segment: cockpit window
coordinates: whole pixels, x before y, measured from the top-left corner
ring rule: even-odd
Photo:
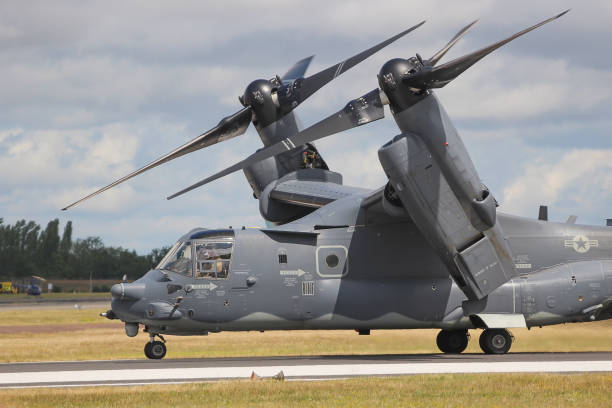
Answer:
[[[181,243],[177,243],[165,258],[160,263],[157,268],[174,272],[185,276],[192,277],[193,273],[192,241]]]
[[[223,279],[228,278],[233,245],[233,239],[227,239],[223,240],[214,240],[196,243],[196,278]]]

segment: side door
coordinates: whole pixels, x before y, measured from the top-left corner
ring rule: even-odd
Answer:
[[[231,319],[231,284],[230,280],[231,260],[234,242],[232,238],[221,238],[216,238],[196,241],[194,247],[195,255],[194,278],[194,290],[197,294],[201,306],[204,310],[199,312],[199,316],[203,317],[206,322],[221,322]]]

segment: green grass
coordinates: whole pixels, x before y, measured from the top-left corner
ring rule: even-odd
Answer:
[[[143,358],[143,348],[149,336],[142,332],[135,338],[127,338],[121,322],[107,320],[97,315],[106,308],[101,305],[99,309],[22,309],[0,310],[0,362],[110,359]],[[168,336],[168,358],[187,358],[300,355],[439,353],[434,341],[438,330],[374,330],[370,336],[360,336],[349,330],[336,331],[271,331],[263,333],[255,332],[225,332],[203,336]],[[510,352],[531,352],[612,351],[612,321],[560,325],[541,328],[511,330],[516,339]],[[466,352],[480,353],[478,342],[479,330],[471,330],[471,342]]]
[[[106,305],[102,305],[98,308],[72,309],[53,308],[31,309],[13,309],[3,310],[0,305],[0,327],[34,325],[59,325],[79,323],[105,323],[110,321],[99,316],[99,314],[107,309]],[[69,302],[66,306],[70,306]]]
[[[291,382],[261,381],[234,381],[177,385],[165,385],[130,387],[98,387],[61,389],[3,390],[0,394],[0,407],[148,407],[217,407],[221,406],[244,407],[295,407],[306,406],[339,407],[451,407],[489,408],[496,407],[581,407],[607,407],[611,406],[612,374],[602,374],[579,374],[565,375],[543,374],[487,374],[421,375],[386,378],[364,378],[334,381]]]

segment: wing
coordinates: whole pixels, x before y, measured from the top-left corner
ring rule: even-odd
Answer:
[[[270,192],[269,197],[281,203],[308,208],[319,208],[339,199],[357,194],[362,194],[367,192],[368,190],[360,188],[341,185],[326,181],[302,180],[293,179],[279,182]]]

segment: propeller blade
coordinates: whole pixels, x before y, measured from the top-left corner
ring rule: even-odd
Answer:
[[[492,52],[511,41],[541,26],[561,17],[569,11],[569,9],[564,12],[517,33],[507,38],[482,49],[449,62],[434,68],[424,67],[424,69],[414,74],[403,79],[406,84],[413,88],[420,89],[441,88],[450,82],[481,59]]]
[[[470,30],[478,21],[477,19],[460,30],[446,45],[433,56],[429,60],[425,61],[425,64],[431,66],[435,66],[440,59]]]
[[[61,209],[66,210],[80,203],[130,179],[144,172],[181,156],[240,135],[244,133],[251,122],[252,114],[250,107],[246,107],[240,111],[221,120],[217,126],[199,136],[169,153],[133,172],[94,192]]]
[[[296,100],[297,104],[301,103],[322,87],[338,76],[393,42],[424,24],[425,20],[418,24],[380,43],[346,60],[332,66],[302,80],[299,91],[299,95]]]
[[[291,82],[297,79],[304,77],[305,73],[311,62],[314,57],[314,55],[303,59],[295,63],[281,78],[282,82]]]
[[[256,163],[284,152],[295,149],[307,143],[383,118],[384,114],[383,103],[381,99],[381,91],[377,88],[363,96],[348,103],[344,108],[321,121],[291,137],[257,151],[244,160],[239,162],[168,197],[169,200],[206,184]]]

